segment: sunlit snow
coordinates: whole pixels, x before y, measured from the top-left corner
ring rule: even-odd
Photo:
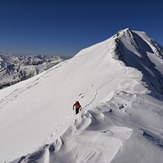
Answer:
[[[82,50],[75,56],[71,59],[67,60],[48,70],[32,78],[7,88],[0,91],[0,162],[11,161],[14,163],[20,162],[81,163],[132,163],[155,163],[162,163],[163,157],[163,78],[162,74],[163,60],[163,52],[161,47],[143,32],[139,32],[126,29],[119,32],[109,39],[93,46]],[[84,110],[77,115],[74,115],[72,107],[76,100],[79,100]]]

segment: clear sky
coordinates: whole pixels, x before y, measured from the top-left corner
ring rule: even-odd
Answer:
[[[120,30],[128,27],[135,30],[139,30],[147,32],[149,35],[162,45],[163,45],[163,10],[161,1],[141,0],[134,1],[118,0],[0,0],[0,52],[13,53],[21,55],[22,54],[41,54],[65,56],[72,56],[82,49],[89,46],[102,41],[110,37]]]

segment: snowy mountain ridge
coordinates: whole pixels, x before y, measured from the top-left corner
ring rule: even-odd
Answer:
[[[10,161],[14,163],[23,162],[78,163],[93,163],[97,162],[104,163],[132,163],[154,163],[152,162],[162,163],[163,158],[162,154],[163,150],[163,99],[162,90],[163,74],[162,69],[163,65],[162,54],[162,47],[160,46],[144,33],[135,31],[126,28],[107,40],[82,50],[75,56],[71,59],[63,62],[48,70],[32,78],[7,88],[0,91],[0,130],[1,134],[0,145],[0,156],[1,162]],[[78,115],[73,115],[72,105],[77,100],[79,100],[84,110]]]
[[[116,53],[119,59],[120,59],[128,66],[134,67],[135,68],[143,72],[146,83],[150,81],[149,86],[153,87],[160,93],[163,94],[163,68],[161,64],[163,57],[163,48],[146,34],[145,32],[140,32],[132,31],[128,29],[126,29],[116,34],[118,35],[117,36],[115,40],[117,45],[116,48]],[[126,40],[125,36],[128,36],[129,40]],[[156,78],[158,79],[156,81],[155,77]],[[155,86],[159,85],[156,88]]]
[[[62,60],[60,57],[56,56],[46,56],[42,55],[34,56],[18,56],[11,54],[0,54],[0,88],[3,88],[12,85],[16,83],[34,76],[52,67],[62,61]]]

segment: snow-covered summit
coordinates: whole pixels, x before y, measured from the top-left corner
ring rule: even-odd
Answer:
[[[0,144],[0,161],[10,161],[16,159],[13,163],[19,162],[23,162],[78,163],[93,163],[98,162],[103,163],[107,162],[116,163],[138,162],[149,163],[157,162],[162,163],[163,157],[163,100],[162,90],[163,74],[162,69],[163,65],[162,52],[162,47],[144,33],[135,31],[126,28],[107,40],[82,50],[75,56],[71,59],[61,63],[50,69],[32,78],[7,88],[0,91],[0,131],[1,135]],[[84,110],[79,115],[73,115],[72,106],[76,100],[79,100]]]
[[[149,36],[148,35],[146,32],[140,31],[142,32],[138,31],[135,31],[128,28],[125,29],[120,31],[115,35],[113,36],[118,38],[117,39],[117,40],[121,40],[124,44],[127,41],[130,45],[134,46],[139,53],[142,53],[142,51],[149,52],[150,52],[156,55],[161,58],[163,58],[163,47],[160,45]],[[125,39],[123,38],[127,38],[127,40]],[[143,57],[142,55],[141,57]]]
[[[163,55],[163,48],[156,42],[152,39],[144,32],[133,31],[129,29],[126,29],[119,32],[118,32],[115,38],[116,46],[116,57],[121,60],[128,66],[134,67],[135,68],[143,73],[143,80],[148,83],[149,87],[152,87],[149,89],[156,89],[154,90],[162,94],[163,94],[163,67],[162,63]]]

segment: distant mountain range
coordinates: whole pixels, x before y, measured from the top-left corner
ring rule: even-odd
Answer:
[[[34,76],[48,69],[61,62],[63,60],[58,56],[47,56],[43,55],[33,56],[18,56],[11,54],[0,54],[0,89],[12,85],[16,83]]]

